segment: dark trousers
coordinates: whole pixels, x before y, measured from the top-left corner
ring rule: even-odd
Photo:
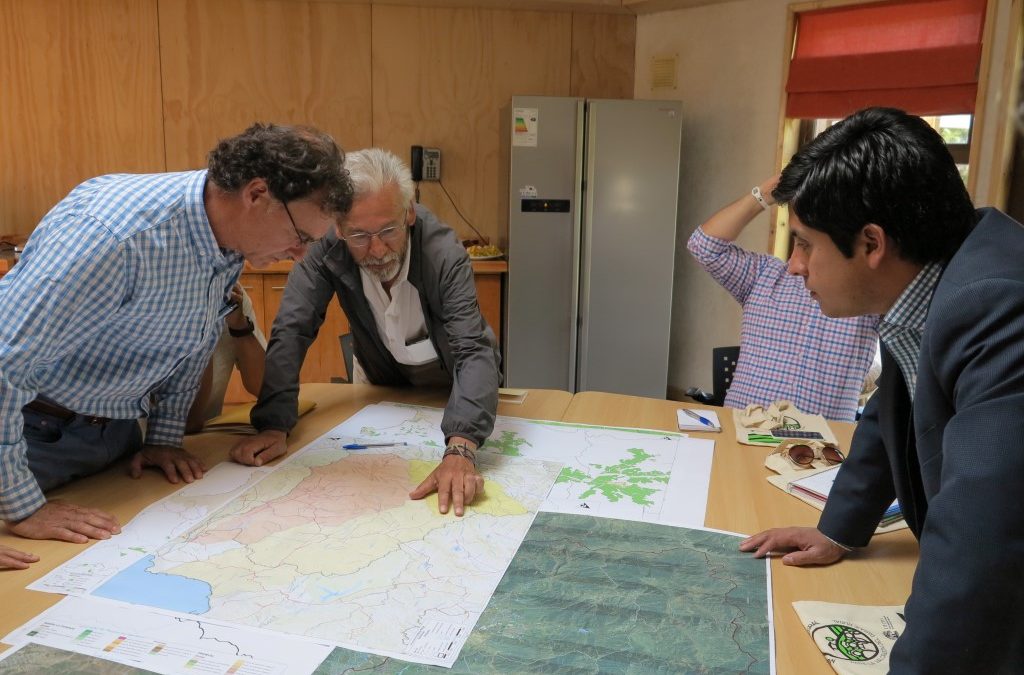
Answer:
[[[133,454],[142,447],[141,431],[137,420],[110,420],[100,424],[92,423],[87,416],[77,415],[66,419],[24,408],[24,435],[28,448],[27,453],[28,465],[42,490],[46,491],[71,481],[100,471],[124,456]]]

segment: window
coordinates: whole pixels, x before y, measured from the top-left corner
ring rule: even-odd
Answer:
[[[925,116],[921,117],[938,131],[945,141],[956,163],[962,178],[966,185],[969,174],[969,161],[973,124],[973,115],[967,114],[953,114],[951,115]],[[800,132],[798,147],[802,147],[823,131],[842,118],[821,118],[801,121]]]
[[[982,39],[987,27],[988,0],[868,0],[856,3],[845,0],[829,0],[790,6],[792,54],[788,67],[780,124],[781,134],[780,168],[801,147],[833,122],[869,105],[896,107],[924,117],[943,135],[966,183],[971,174],[969,163],[974,126],[983,116],[983,110],[975,111],[982,69]],[[786,210],[778,209],[772,226],[770,248],[779,258],[789,255],[789,236]]]

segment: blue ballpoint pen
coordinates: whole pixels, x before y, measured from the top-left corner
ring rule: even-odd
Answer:
[[[403,446],[408,445],[406,442],[386,442],[384,443],[354,443],[342,445],[343,449],[355,450],[376,447]]]
[[[710,420],[696,413],[691,410],[685,408],[681,408],[685,414],[701,423],[706,426],[713,427],[715,426]]]

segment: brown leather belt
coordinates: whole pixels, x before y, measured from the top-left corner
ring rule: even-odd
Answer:
[[[57,404],[40,399],[36,399],[25,405],[25,407],[36,412],[58,418],[66,423],[72,421],[79,414]],[[109,418],[96,416],[80,415],[89,424],[95,426],[101,426],[106,424],[112,420]]]

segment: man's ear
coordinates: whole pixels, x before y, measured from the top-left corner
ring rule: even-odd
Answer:
[[[262,178],[253,178],[242,188],[241,193],[244,204],[248,207],[255,206],[260,202],[272,199],[266,180]]]
[[[861,249],[870,268],[877,269],[885,258],[894,253],[893,242],[879,225],[873,223],[869,223],[862,228],[858,236],[857,246]]]

